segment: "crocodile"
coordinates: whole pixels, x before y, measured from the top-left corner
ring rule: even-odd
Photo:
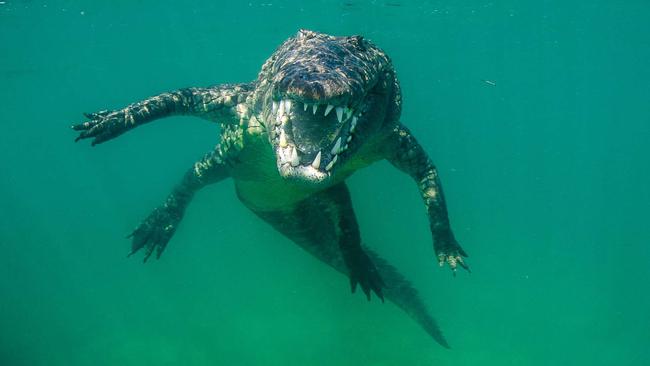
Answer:
[[[406,312],[439,344],[448,348],[448,343],[415,288],[396,269],[362,242],[349,191],[345,180],[357,170],[384,159],[416,181],[428,215],[436,259],[440,266],[449,265],[455,275],[458,268],[470,269],[462,258],[468,256],[458,243],[451,229],[443,191],[437,170],[424,149],[400,120],[402,100],[399,82],[389,56],[372,42],[361,36],[334,36],[302,29],[283,42],[263,65],[256,80],[245,83],[185,88],[160,94],[117,110],[106,110],[85,114],[86,121],[71,126],[78,134],[75,141],[92,138],[92,146],[108,141],[136,127],[164,117],[183,115],[195,116],[220,125],[219,141],[215,148],[191,167],[161,205],[154,209],[131,233],[131,255],[143,249],[145,262],[155,252],[158,259],[174,234],[194,194],[204,186],[233,178],[238,199],[256,215],[309,253],[348,277],[352,294],[359,286],[369,301],[373,292],[383,302],[385,297]]]

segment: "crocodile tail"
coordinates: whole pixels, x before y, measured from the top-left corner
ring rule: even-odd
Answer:
[[[446,348],[450,347],[434,319],[429,313],[427,308],[420,297],[417,291],[408,280],[397,271],[397,269],[370,249],[364,246],[365,251],[377,268],[386,286],[383,290],[385,297],[398,306],[420,325],[429,335],[441,345]]]
[[[349,271],[342,257],[338,242],[337,234],[340,230],[335,230],[330,215],[336,209],[323,209],[321,199],[317,196],[309,199],[303,203],[310,209],[301,212],[287,211],[259,211],[251,207],[254,213],[266,221],[309,253],[326,264],[345,275],[349,275]],[[435,340],[444,347],[449,348],[448,343],[414,287],[395,268],[369,248],[364,245],[364,250],[373,262],[380,274],[385,285],[382,291],[385,297],[403,310],[413,319]]]

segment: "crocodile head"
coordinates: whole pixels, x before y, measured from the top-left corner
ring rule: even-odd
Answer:
[[[320,183],[334,180],[349,162],[354,161],[362,147],[380,132],[386,121],[398,119],[400,106],[399,86],[390,61],[384,52],[360,36],[337,37],[301,29],[296,36],[285,41],[265,63],[258,79],[259,99],[262,119],[268,132],[269,141],[275,153],[278,171],[283,178],[299,180],[308,183]]]

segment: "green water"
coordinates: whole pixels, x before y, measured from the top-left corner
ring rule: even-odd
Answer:
[[[647,1],[536,2],[442,1],[299,1],[229,2],[198,1],[186,6],[177,1],[4,1],[0,5],[0,365],[644,365],[650,363],[650,233],[647,222],[650,205],[650,48],[650,6]],[[230,180],[207,188],[197,195],[162,259],[143,265],[139,258],[126,258],[130,243],[123,237],[164,198],[186,169],[216,143],[217,127],[197,119],[174,117],[136,130],[92,149],[86,141],[75,144],[68,125],[81,121],[81,112],[118,107],[173,88],[252,80],[275,47],[302,27],[339,35],[362,34],[384,48],[392,58],[404,91],[403,122],[411,128],[439,167],[456,235],[469,254],[473,273],[454,277],[435,263],[423,206],[414,183],[383,162],[357,173],[349,182],[365,242],[391,261],[416,284],[453,348],[442,349],[393,304],[369,303],[360,295],[350,295],[347,280],[312,258],[254,216],[237,201]]]

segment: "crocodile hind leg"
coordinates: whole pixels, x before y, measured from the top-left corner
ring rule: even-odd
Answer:
[[[358,229],[351,202],[346,186],[342,184],[311,196],[290,209],[274,211],[259,211],[249,206],[256,214],[316,258],[345,275],[350,276],[350,271],[340,246],[340,241],[351,228],[344,227],[345,223],[353,226],[358,236]],[[381,281],[381,293],[389,300],[405,311],[412,318],[435,340],[444,347],[449,348],[448,344],[415,288],[391,265],[367,247],[362,246],[362,250],[374,265]],[[341,220],[340,217],[351,217],[355,220]]]
[[[347,187],[343,182],[324,191],[315,194],[309,198],[302,201],[293,207],[283,211],[262,212],[253,210],[256,214],[269,223],[286,236],[301,245],[306,245],[315,251],[324,250],[330,249],[324,245],[331,243],[338,252],[337,265],[344,268],[349,277],[352,293],[359,284],[369,301],[373,291],[383,302],[383,295],[382,291],[383,283],[379,274],[371,260],[362,248],[358,226]],[[328,256],[332,253],[317,253],[316,256]]]

